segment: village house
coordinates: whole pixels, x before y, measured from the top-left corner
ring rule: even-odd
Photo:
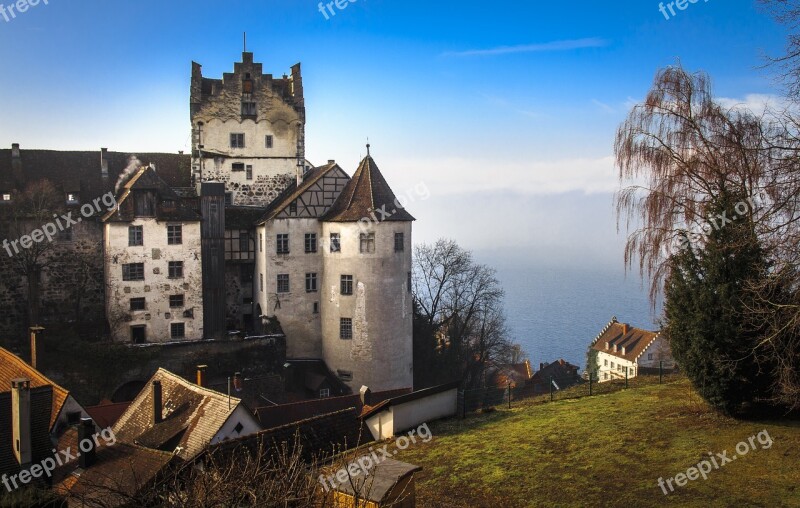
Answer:
[[[618,379],[632,378],[638,375],[658,373],[658,368],[673,369],[675,366],[668,340],[659,333],[633,327],[626,323],[619,323],[614,316],[596,338],[591,343],[588,355],[587,371],[594,374],[596,380],[603,382]]]

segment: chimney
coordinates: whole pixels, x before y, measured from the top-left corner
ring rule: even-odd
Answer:
[[[627,335],[629,332],[630,327],[629,324],[625,323],[623,325],[622,323],[623,336]]]
[[[372,396],[371,398],[372,393],[370,389],[366,386],[362,386],[360,389],[360,397],[362,406],[368,406],[372,404]]]
[[[328,164],[334,164],[336,163],[335,159],[329,159],[328,162]]]
[[[19,160],[20,158],[20,144],[18,143],[13,143],[12,146],[12,160]]]
[[[37,325],[29,328],[30,336],[31,360],[30,365],[35,369],[37,369],[37,334],[45,329]]]
[[[96,461],[96,443],[93,438],[95,431],[95,427],[91,418],[81,418],[80,424],[78,427],[78,445],[81,451],[79,458],[79,466],[85,470],[92,466]],[[88,452],[83,444],[84,443],[88,443]]]
[[[23,182],[22,173],[22,164],[20,152],[20,147],[19,143],[13,143],[11,152],[12,164],[12,175],[15,180],[17,185],[21,186]]]
[[[241,372],[237,372],[234,374],[234,378],[233,382],[235,391],[240,392],[242,391],[243,387],[243,380],[241,374]]]
[[[101,175],[104,179],[109,177],[108,165],[107,148],[101,148],[100,159],[101,171]]]
[[[22,378],[18,378],[11,381],[12,391],[12,435],[13,451],[18,462],[22,466],[32,463],[31,438],[31,421],[30,380]]]
[[[206,387],[206,373],[207,365],[197,365],[197,380],[196,384],[201,387]]]
[[[560,365],[563,366],[565,365],[565,361],[564,359],[560,359],[559,362]]]
[[[161,381],[153,381],[152,386],[153,410],[153,423],[156,424],[161,423],[163,420],[162,388]]]
[[[540,363],[540,367],[539,369],[540,371],[543,370],[544,366],[544,363]]]

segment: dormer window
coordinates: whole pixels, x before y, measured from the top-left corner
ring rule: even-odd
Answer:
[[[79,199],[78,194],[74,193],[68,193],[66,197],[66,204],[69,205],[75,205],[79,204]]]
[[[607,343],[606,341],[605,345],[605,349],[608,350],[610,346],[608,341]]]
[[[618,346],[615,344],[613,347],[613,351],[616,352],[618,352]]]
[[[626,353],[626,347],[623,346],[621,350],[622,354],[625,355]]]

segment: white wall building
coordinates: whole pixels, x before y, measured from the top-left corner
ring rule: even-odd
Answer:
[[[197,340],[203,338],[202,257],[201,246],[200,216],[182,203],[180,199],[158,176],[154,168],[145,167],[136,172],[122,188],[117,208],[104,217],[104,265],[107,296],[107,315],[113,339],[120,342],[165,342],[177,340]]]
[[[589,352],[590,364],[587,369],[601,382],[619,379],[632,378],[644,373],[654,373],[661,367],[670,370],[676,367],[668,341],[658,332],[649,331],[633,327],[626,323],[619,323],[614,316],[591,344]]]

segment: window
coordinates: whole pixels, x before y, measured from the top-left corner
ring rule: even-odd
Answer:
[[[175,339],[184,338],[185,336],[185,323],[172,323],[170,327],[171,329],[171,338]]]
[[[247,284],[252,283],[254,275],[254,269],[253,265],[248,264],[240,265],[240,279],[242,284]]]
[[[251,165],[247,165],[246,168],[246,179],[249,180],[253,180],[253,166]]]
[[[412,272],[410,271],[408,272],[407,273],[407,290],[410,294],[412,291]]]
[[[241,171],[245,171],[245,164],[243,163],[232,163],[232,171],[241,172]]]
[[[146,342],[146,326],[143,325],[131,326],[131,339],[133,343],[138,344],[142,344]]]
[[[169,278],[174,279],[183,278],[184,274],[183,273],[183,261],[170,261],[168,264],[168,274]]]
[[[313,233],[309,234],[305,234],[305,253],[317,253],[317,235]]]
[[[68,193],[66,199],[66,204],[71,205],[75,205],[79,204],[79,198],[77,194],[73,193]]]
[[[240,434],[244,428],[244,427],[241,422],[237,422],[237,424],[234,428],[234,431],[238,434]]]
[[[143,246],[143,226],[129,226],[129,246]]]
[[[259,236],[259,251],[262,252],[263,252],[263,233],[260,233]]]
[[[653,355],[652,353],[648,353],[648,361],[652,361],[653,359]]]
[[[6,193],[2,194],[2,201],[5,202],[10,202],[11,200],[11,195],[9,194]]]
[[[306,292],[317,292],[317,273],[306,273]]]
[[[170,295],[169,300],[170,304],[170,308],[179,308],[184,307],[184,303],[185,299],[183,294],[179,294],[181,295]]]
[[[176,209],[176,202],[173,200],[164,200],[162,203],[162,207],[164,210],[173,211]]]
[[[394,251],[397,252],[403,252],[404,250],[404,233],[400,232],[401,233],[395,233],[394,238]]]
[[[314,302],[313,305],[312,309],[313,314],[318,314],[319,312],[319,302]]]
[[[337,252],[341,252],[340,233],[330,233],[330,252],[334,253]]]
[[[289,293],[290,289],[289,280],[289,274],[277,274],[277,293]]]
[[[242,102],[241,108],[241,112],[242,116],[257,116],[257,104],[254,102]]]
[[[145,298],[130,298],[130,311],[142,311],[146,310],[146,302]]]
[[[608,380],[608,372],[604,372],[604,379],[607,380]]]
[[[343,381],[352,381],[353,377],[353,375],[352,371],[342,370],[337,370],[337,374],[339,378]]]
[[[340,293],[343,295],[353,295],[353,275],[342,275],[340,283]]]
[[[134,263],[132,264],[125,264],[122,266],[123,276],[123,281],[144,281],[144,263]]]
[[[360,253],[375,253],[375,233],[361,233],[360,236]]]
[[[250,241],[249,232],[245,231],[240,231],[239,236],[239,250],[242,252],[250,252]]]
[[[182,244],[182,225],[167,225],[167,235],[168,245],[178,245]]]
[[[72,242],[73,240],[73,231],[70,227],[61,231],[60,230],[57,234],[57,240],[60,242]]]
[[[245,148],[245,135],[242,133],[232,133],[230,136],[230,144],[231,148]]]
[[[277,234],[277,243],[276,250],[277,254],[289,254],[289,234]]]
[[[264,276],[263,274],[259,274],[259,280],[260,292],[264,293]]]
[[[226,192],[225,195],[225,205],[229,206],[233,204],[233,199],[232,192]]]
[[[352,318],[340,318],[340,339],[345,340],[352,339],[353,334],[352,333]]]
[[[606,360],[608,359],[604,360],[604,366],[607,367],[608,365],[608,360]]]
[[[268,150],[269,149],[273,148],[273,136],[271,135],[266,135],[265,142],[265,146]]]
[[[319,390],[319,397],[322,398],[326,398],[330,397],[330,389],[328,388],[323,388]]]
[[[611,369],[614,369],[615,367],[615,363],[613,362],[612,361],[610,365]]]

